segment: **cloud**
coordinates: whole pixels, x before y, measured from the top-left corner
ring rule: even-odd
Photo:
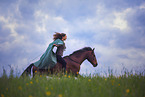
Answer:
[[[131,29],[129,28],[127,20],[125,20],[126,13],[127,15],[128,13],[128,12],[132,9],[128,8],[122,12],[115,12],[114,15],[115,13],[115,18],[113,24],[114,22],[113,27],[117,28],[121,30],[121,32],[126,33],[130,32],[127,30]]]
[[[107,1],[101,0],[103,1],[95,0],[90,1],[74,0],[75,1],[59,0],[54,1],[46,0],[45,2],[42,0],[30,0],[32,1],[24,0],[11,0],[7,1],[1,0],[0,3],[0,60],[0,64],[16,64],[12,66],[19,66],[19,69],[24,68],[29,64],[34,61],[34,58],[38,59],[43,53],[46,49],[49,43],[53,41],[52,37],[53,37],[54,32],[64,32],[67,34],[68,38],[66,42],[67,49],[64,55],[69,55],[74,51],[82,48],[88,46],[96,48],[95,52],[100,65],[96,68],[91,67],[87,61],[82,64],[82,68],[81,72],[85,73],[87,68],[89,73],[93,71],[98,72],[106,71],[109,65],[112,69],[121,68],[120,64],[124,64],[128,68],[139,66],[144,66],[144,60],[145,56],[143,55],[145,46],[144,40],[145,30],[144,25],[145,27],[145,17],[145,3],[142,1],[133,0],[125,1],[127,0],[115,1],[116,0]]]

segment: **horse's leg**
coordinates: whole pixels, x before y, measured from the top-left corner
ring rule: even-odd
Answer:
[[[33,78],[35,75],[39,70],[36,66],[33,66],[32,72],[33,74]]]
[[[25,70],[22,74],[21,76],[25,76],[24,75],[28,76],[30,74],[31,76],[31,69],[34,65],[35,64],[30,64]]]
[[[60,72],[62,69],[62,65],[59,63],[57,63],[54,67],[50,69],[51,74],[56,74],[60,73]]]

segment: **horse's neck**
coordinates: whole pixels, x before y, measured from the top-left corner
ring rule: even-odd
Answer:
[[[86,51],[82,53],[77,54],[79,53],[77,53],[75,54],[70,56],[72,59],[81,65],[83,61],[87,58],[87,51]]]

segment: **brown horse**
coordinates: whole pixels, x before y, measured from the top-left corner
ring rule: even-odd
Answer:
[[[67,73],[70,73],[71,72],[76,75],[78,74],[80,70],[80,66],[85,59],[86,61],[86,59],[95,67],[98,65],[96,57],[94,51],[95,50],[89,47],[84,47],[86,48],[83,48],[74,52],[68,56],[65,56],[64,59],[66,62],[67,63],[66,68]],[[26,72],[26,74],[30,74],[31,70],[30,68],[33,66],[33,74],[36,72],[45,73],[49,71],[52,73],[54,72],[57,73],[61,71],[62,71],[62,65],[59,63],[57,63],[54,68],[47,70],[49,69],[39,69],[32,64],[24,71],[22,75],[24,75]]]

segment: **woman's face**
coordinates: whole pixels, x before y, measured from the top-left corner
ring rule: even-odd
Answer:
[[[63,37],[62,38],[63,41],[67,39],[67,35],[66,35]]]

